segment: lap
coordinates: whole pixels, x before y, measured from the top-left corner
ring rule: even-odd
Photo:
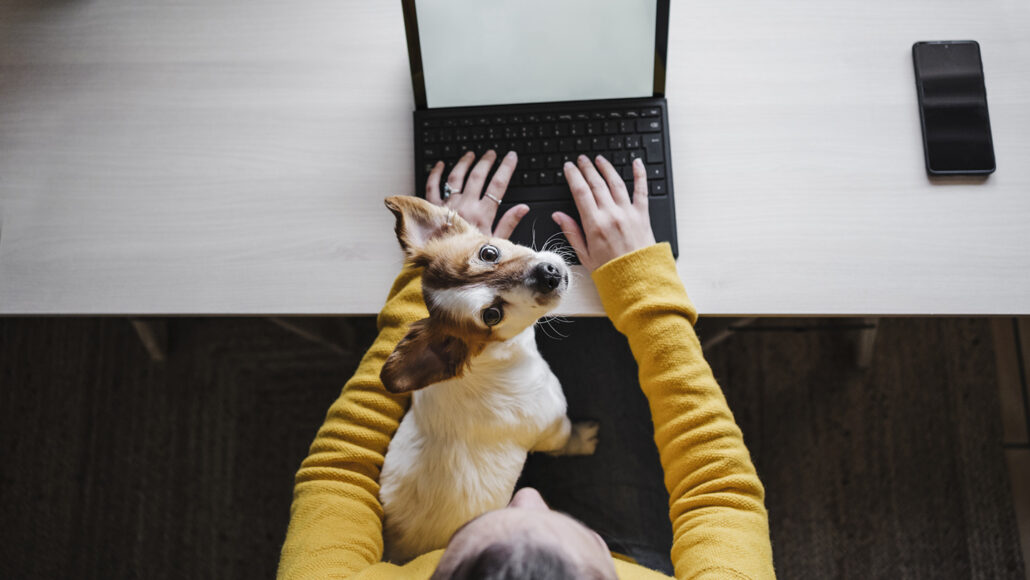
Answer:
[[[626,340],[606,318],[583,318],[555,327],[567,338],[551,339],[538,326],[537,337],[539,349],[561,382],[569,405],[568,416],[573,420],[594,419],[601,423],[598,448],[594,455],[581,457],[553,457],[531,453],[517,487],[529,486],[538,489],[551,507],[577,518],[600,534],[612,550],[633,557],[642,565],[672,574],[670,555],[672,535],[663,473],[654,441],[653,424],[647,401],[639,387],[636,365]]]

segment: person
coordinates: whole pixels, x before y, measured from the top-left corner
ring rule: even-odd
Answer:
[[[705,359],[693,328],[698,316],[684,289],[668,244],[656,244],[650,227],[646,174],[640,161],[634,165],[632,193],[607,159],[579,157],[576,163],[565,163],[564,172],[582,221],[582,229],[571,216],[557,211],[553,216],[593,280],[612,325],[625,336],[638,368],[639,390],[653,420],[653,436],[667,497],[664,527],[672,529],[666,557],[678,578],[771,578],[775,576],[762,486],[728,405]],[[389,395],[379,381],[380,368],[411,323],[426,316],[418,269],[406,264],[393,286],[378,319],[379,335],[329,412],[296,476],[290,521],[277,573],[281,579],[343,577],[370,578],[663,578],[662,566],[632,561],[579,519],[552,508],[533,486],[516,490],[508,506],[477,517],[455,532],[445,549],[427,553],[402,566],[382,562],[382,508],[377,496],[379,473],[387,447],[409,403],[409,397]],[[470,152],[455,165],[442,188],[443,163],[438,163],[429,174],[426,192],[428,201],[448,206],[485,233],[508,237],[529,208],[520,204],[508,210],[490,232],[518,157],[507,154],[487,184],[497,154],[489,150],[478,162]],[[614,442],[633,422],[605,420],[600,431]],[[612,496],[608,501],[634,506],[632,499]],[[592,505],[580,512],[604,511],[604,505]],[[619,472],[619,465],[606,465],[607,472]]]

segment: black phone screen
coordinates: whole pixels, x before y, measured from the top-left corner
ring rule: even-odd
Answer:
[[[922,124],[927,171],[932,174],[980,174],[994,172],[995,160],[988,114],[983,72],[979,46],[975,41],[948,41],[944,42],[919,42],[913,45],[913,56]]]

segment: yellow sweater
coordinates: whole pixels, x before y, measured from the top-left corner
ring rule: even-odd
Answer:
[[[669,245],[660,243],[609,262],[592,273],[603,304],[617,329],[626,335],[639,367],[639,382],[650,404],[669,500],[674,539],[671,555],[677,578],[774,578],[763,489],[724,397],[704,359],[693,325],[698,317],[678,277]],[[379,375],[383,362],[407,331],[408,324],[427,315],[421,292],[420,270],[406,267],[396,280],[378,320],[379,335],[328,414],[296,476],[291,518],[278,569],[280,579],[337,578],[429,578],[443,551],[430,552],[401,567],[380,562],[383,551],[382,528],[383,511],[378,498],[378,478],[388,444],[409,404],[410,396],[391,396],[381,386]],[[615,558],[616,573],[623,579],[661,578],[666,576]]]

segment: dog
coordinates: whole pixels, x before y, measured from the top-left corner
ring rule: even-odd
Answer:
[[[557,306],[571,284],[570,270],[557,253],[540,252],[483,234],[452,211],[415,197],[397,196],[386,199],[386,205],[396,216],[396,235],[409,263],[423,267],[422,290],[429,317],[413,323],[386,361],[380,375],[385,389],[392,393],[413,392],[410,406],[388,448],[380,476],[380,499],[384,509],[385,560],[399,564],[446,545],[456,529],[481,514],[507,506],[529,451],[563,455],[591,455],[597,447],[599,424],[591,421],[572,423],[566,415],[567,405],[560,383],[538,351],[533,328],[536,321]]]

